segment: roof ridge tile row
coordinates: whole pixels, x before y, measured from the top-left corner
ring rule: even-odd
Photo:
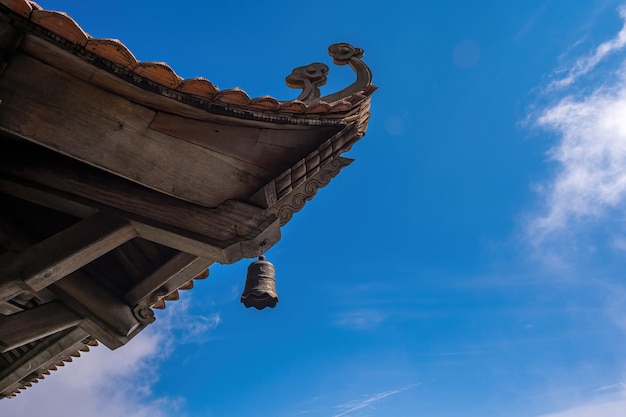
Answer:
[[[364,88],[347,96],[329,101],[318,98],[308,101],[294,100],[282,101],[270,96],[264,96],[252,98],[239,87],[221,90],[208,80],[202,77],[183,79],[165,62],[140,62],[122,42],[116,39],[102,38],[93,38],[81,28],[79,24],[66,13],[42,9],[37,3],[26,0],[0,0],[0,3],[22,17],[29,19],[32,23],[97,56],[120,66],[143,78],[178,92],[195,96],[231,106],[235,106],[256,111],[282,113],[293,115],[310,115],[318,117],[336,117],[363,102],[376,88],[370,84]]]

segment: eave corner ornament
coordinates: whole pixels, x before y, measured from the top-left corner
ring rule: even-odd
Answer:
[[[349,65],[356,74],[356,81],[349,86],[338,92],[328,95],[322,97],[319,88],[326,84],[329,67],[323,63],[317,62],[308,65],[295,68],[290,75],[286,78],[286,82],[289,87],[302,89],[302,93],[296,99],[307,104],[318,101],[330,103],[349,98],[356,94],[370,94],[376,89],[372,85],[372,73],[365,63],[361,59],[364,54],[363,49],[355,47],[347,43],[335,43],[329,47],[328,52],[333,59],[334,64],[341,66],[345,65]]]

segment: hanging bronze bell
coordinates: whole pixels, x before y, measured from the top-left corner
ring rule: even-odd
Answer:
[[[260,256],[258,260],[252,263],[248,268],[245,287],[240,300],[246,308],[254,307],[260,310],[266,307],[274,308],[278,301],[276,290],[275,269],[273,264],[266,260],[264,256]]]

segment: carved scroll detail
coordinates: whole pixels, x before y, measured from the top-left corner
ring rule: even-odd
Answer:
[[[311,200],[316,194],[319,189],[327,185],[345,166],[349,165],[352,161],[346,158],[339,157],[330,161],[323,167],[311,178],[293,190],[291,200],[289,203],[278,204],[276,207],[281,226],[289,222],[294,214],[302,209],[307,201]]]
[[[298,96],[297,100],[307,103],[319,99],[321,94],[319,88],[321,86],[326,84],[329,69],[327,65],[317,62],[319,63],[313,63],[307,66],[296,67],[286,79],[287,85],[292,88],[300,88],[304,91]]]
[[[154,311],[148,306],[144,305],[137,305],[132,310],[133,314],[138,321],[143,324],[150,324],[156,320]]]
[[[152,309],[153,306],[160,301],[163,297],[167,295],[167,291],[161,288],[152,293],[150,296],[135,305],[132,309],[133,314],[137,320],[141,323],[146,325],[152,323],[156,320],[154,311]]]
[[[372,74],[369,68],[361,60],[364,54],[363,49],[355,47],[347,43],[337,43],[330,46],[328,51],[333,60],[336,65],[349,65],[357,75],[356,81],[349,86],[336,93],[321,97],[319,87],[326,84],[326,76],[328,72],[328,67],[322,63],[314,63],[294,69],[291,75],[286,78],[286,82],[289,87],[296,88],[300,88],[303,90],[297,99],[305,103],[312,103],[317,101],[329,103],[351,98],[355,94],[371,93]],[[365,97],[359,97],[360,100]]]
[[[328,51],[329,55],[333,57],[333,62],[337,65],[349,65],[356,74],[357,78],[354,83],[342,90],[336,93],[322,97],[321,100],[328,102],[332,102],[343,99],[347,99],[354,94],[363,92],[371,86],[372,82],[372,74],[368,66],[360,60],[364,54],[363,49],[355,47],[347,43],[338,43],[330,46]]]

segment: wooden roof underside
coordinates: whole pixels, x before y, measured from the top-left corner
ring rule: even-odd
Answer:
[[[165,308],[165,301],[178,299],[179,290],[192,289],[194,279],[205,278],[212,262],[229,263],[261,254],[280,239],[280,227],[352,160],[340,156],[366,133],[372,87],[370,70],[360,60],[364,51],[341,43],[328,48],[335,64],[352,66],[357,80],[340,92],[321,97],[318,87],[325,83],[328,66],[318,63],[296,68],[286,80],[289,85],[303,90],[297,100],[280,101],[268,96],[251,99],[240,89],[220,90],[203,78],[183,80],[164,63],[139,63],[120,41],[90,38],[68,15],[45,10],[26,0],[0,0],[0,245],[0,397],[10,397],[99,341],[111,349],[121,346],[155,320],[152,308]]]

